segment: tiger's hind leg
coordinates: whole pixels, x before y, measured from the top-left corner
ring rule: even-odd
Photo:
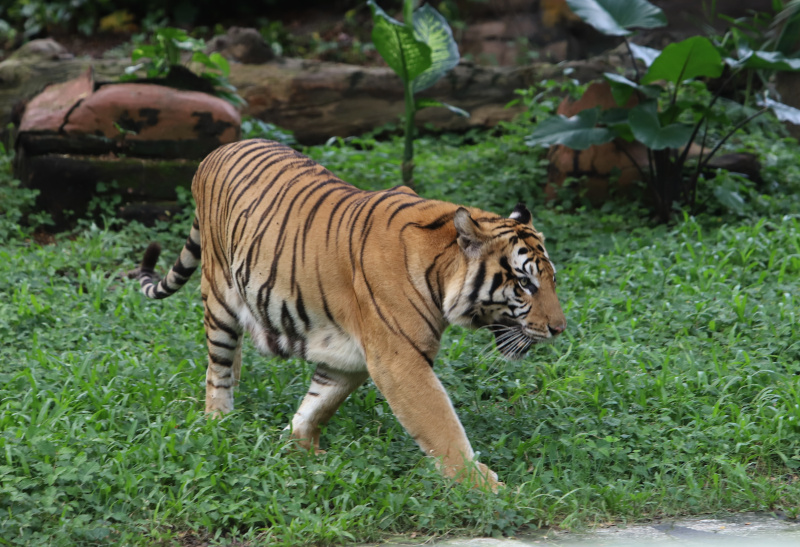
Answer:
[[[206,379],[206,402],[205,411],[214,417],[232,411],[234,407],[234,388],[238,385],[241,373],[242,333],[242,328],[238,320],[229,313],[228,307],[218,302],[212,290],[208,295],[204,295],[205,305],[205,313],[204,320],[209,358]]]
[[[320,426],[325,424],[333,415],[344,400],[356,389],[365,382],[368,377],[367,371],[349,372],[340,371],[319,363],[314,374],[308,391],[293,418],[290,426],[292,439],[297,440],[300,447],[320,453],[319,445],[320,431]]]

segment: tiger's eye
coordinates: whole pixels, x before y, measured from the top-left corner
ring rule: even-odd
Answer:
[[[523,288],[527,288],[531,283],[529,279],[526,277],[522,277],[524,278],[519,278],[518,281],[519,285]]]

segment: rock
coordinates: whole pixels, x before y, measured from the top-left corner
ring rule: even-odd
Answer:
[[[555,197],[558,188],[562,186],[567,178],[577,178],[586,177],[585,185],[588,199],[594,203],[600,203],[607,199],[610,185],[609,179],[613,174],[617,176],[617,186],[622,189],[628,189],[634,182],[642,179],[643,171],[647,165],[647,152],[645,147],[639,142],[628,143],[620,139],[616,139],[608,143],[592,146],[584,150],[574,150],[561,145],[550,146],[547,158],[549,159],[547,193],[550,197]],[[578,101],[563,100],[556,113],[569,117],[576,115],[580,111],[598,106],[604,110],[617,106],[607,82],[598,82],[590,85],[582,97]],[[633,95],[625,107],[632,108],[638,102]]]
[[[761,176],[761,164],[756,154],[750,153],[728,153],[720,156],[716,155],[710,160],[707,166],[708,170],[713,171],[720,168],[732,172],[741,174],[758,184],[763,184],[763,179]]]
[[[33,62],[35,61],[71,59],[73,57],[61,44],[50,38],[32,40],[24,44],[10,55],[7,60],[24,61]]]
[[[404,110],[401,82],[387,67],[370,67],[293,59],[282,59],[261,65],[231,64],[229,80],[249,103],[241,112],[294,132],[299,142],[309,144],[323,142],[332,136],[348,136],[362,133],[389,123],[395,123]],[[586,81],[602,77],[602,72],[613,71],[621,60],[616,52],[587,61],[573,61],[557,65],[541,62],[522,67],[485,67],[462,63],[422,95],[466,109],[471,115],[467,120],[440,108],[423,109],[417,117],[418,127],[431,122],[439,130],[462,130],[472,127],[490,127],[500,121],[511,120],[521,109],[504,107],[517,97],[515,90],[537,85],[541,80],[562,78],[567,68],[570,78]],[[22,112],[22,106],[47,85],[76,78],[89,68],[93,69],[95,81],[115,81],[130,63],[126,60],[70,59],[72,60],[29,62],[10,60],[0,63],[0,132],[11,119],[16,106]]]
[[[240,117],[236,109],[224,100],[204,93],[178,90],[158,85],[130,83],[104,85],[96,90],[90,69],[76,79],[48,87],[27,105],[19,129],[19,145],[30,155],[61,152],[99,154],[114,152],[150,157],[193,158],[200,159],[222,144],[233,142],[239,138]]]
[[[239,137],[240,115],[230,103],[208,94],[192,91],[181,91],[158,85],[130,83],[105,85],[81,102],[70,114],[61,129],[68,137],[92,135],[123,141],[190,141],[207,142],[210,149],[200,152],[203,156],[220,145],[236,141]]]
[[[176,186],[188,186],[200,160],[220,145],[238,140],[240,133],[239,113],[226,101],[204,93],[180,90],[153,84],[125,83],[96,86],[90,68],[74,80],[51,85],[29,102],[22,117],[17,142],[16,174],[25,185],[40,191],[37,201],[38,208],[48,211],[59,229],[70,223],[69,210],[79,215],[84,212],[99,183],[115,183],[110,191],[122,197],[123,206],[132,201],[174,200]],[[164,214],[164,208],[144,205],[121,212],[137,218],[149,211],[155,216]]]
[[[122,197],[120,211],[121,217],[145,221],[163,217],[165,210],[170,210],[169,202],[176,199],[175,188],[179,186],[189,189],[194,174],[199,164],[199,160],[163,160],[126,157],[59,154],[48,154],[29,157],[22,150],[17,167],[17,177],[30,187],[38,189],[37,208],[49,213],[54,222],[54,229],[64,229],[86,213],[89,200],[96,195],[117,195]],[[105,183],[106,190],[98,193],[98,183]]]
[[[274,59],[275,55],[270,45],[266,43],[259,31],[253,28],[230,27],[225,35],[216,36],[208,42],[206,53],[218,52],[227,58],[245,64],[263,64]]]
[[[58,133],[65,121],[70,111],[78,103],[94,92],[94,81],[91,67],[75,79],[50,85],[40,94],[33,99],[26,107],[20,123],[19,132],[31,131],[48,131]]]
[[[370,67],[289,59],[264,65],[237,65],[231,72],[231,80],[247,103],[246,113],[294,132],[299,142],[310,144],[323,142],[332,136],[357,135],[397,120],[404,110],[403,88],[399,79],[388,67]],[[419,128],[429,123],[441,130],[463,130],[473,127],[490,127],[502,120],[509,120],[521,111],[521,107],[506,108],[507,103],[516,98],[515,90],[525,88],[549,77],[558,77],[562,69],[545,64],[528,67],[482,67],[461,63],[435,85],[419,95],[453,104],[468,111],[470,118],[462,118],[443,108],[428,108],[420,111],[415,119]]]

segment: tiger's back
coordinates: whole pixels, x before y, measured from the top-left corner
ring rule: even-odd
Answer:
[[[155,284],[152,254],[142,262],[142,290],[150,297],[170,296],[188,277],[200,258],[202,262],[201,292],[205,305],[205,324],[209,354],[206,412],[223,413],[233,409],[233,388],[240,374],[242,333],[247,330],[260,350],[285,356],[296,355],[318,364],[312,383],[291,423],[292,435],[302,446],[318,449],[320,424],[325,423],[349,394],[371,376],[404,426],[427,454],[437,457],[445,474],[454,476],[464,472],[473,480],[493,487],[497,477],[479,462],[465,472],[465,462],[475,457],[446,392],[431,369],[446,324],[492,328],[502,352],[517,358],[533,343],[557,336],[566,325],[555,294],[554,270],[526,209],[517,207],[510,219],[444,202],[425,200],[406,187],[377,192],[362,191],[338,179],[319,164],[283,145],[255,139],[221,147],[203,161],[191,185],[196,203],[196,221],[180,257],[165,279]]]
[[[371,307],[386,324],[394,315],[394,329],[401,331],[406,328],[398,318],[398,293],[410,297],[413,316],[407,320],[428,322],[431,336],[438,342],[443,327],[420,290],[428,292],[428,287],[416,287],[417,276],[402,276],[387,285],[383,270],[398,271],[406,269],[403,249],[398,249],[396,231],[412,210],[432,218],[455,211],[455,205],[426,201],[404,187],[378,192],[365,192],[345,183],[315,162],[289,148],[265,141],[247,141],[220,148],[202,163],[192,185],[201,232],[202,246],[203,279],[213,298],[227,305],[261,349],[285,356],[295,354],[313,362],[322,362],[341,368],[365,370],[366,364],[360,341],[363,335],[361,306]],[[391,294],[392,313],[383,307],[387,289]],[[362,267],[366,261],[380,267]]]

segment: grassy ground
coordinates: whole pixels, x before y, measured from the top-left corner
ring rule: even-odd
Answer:
[[[747,510],[776,510],[796,518],[800,501],[800,218],[797,214],[800,177],[792,143],[764,139],[759,143],[767,184],[762,188],[742,187],[747,214],[685,217],[671,226],[654,226],[638,208],[618,204],[599,210],[536,206],[534,223],[547,234],[550,253],[559,268],[559,292],[570,326],[558,344],[533,350],[524,361],[509,363],[495,357],[488,334],[449,329],[435,367],[448,390],[475,448],[508,486],[496,496],[475,492],[441,479],[402,429],[372,383],[358,390],[331,421],[322,439],[328,454],[313,457],[288,451],[280,434],[306,389],[312,369],[303,362],[263,358],[246,344],[243,378],[234,413],[217,423],[202,417],[205,355],[197,277],[167,302],[146,301],[122,274],[135,265],[147,241],[159,239],[166,249],[162,266],[172,262],[189,227],[186,218],[154,228],[83,220],[74,232],[57,236],[55,244],[37,245],[17,220],[31,195],[12,186],[6,169],[0,180],[0,340],[0,544],[134,543],[251,540],[256,544],[313,544],[373,540],[399,533],[512,535],[540,526],[583,527],[606,522],[628,522],[668,515]],[[420,141],[417,176],[424,194],[505,212],[521,197],[535,206],[534,182],[544,178],[541,156],[525,148],[512,127],[504,137],[480,138],[473,144],[448,138]],[[400,143],[376,144],[364,139],[347,146],[316,147],[307,152],[355,184],[375,188],[397,184]]]

